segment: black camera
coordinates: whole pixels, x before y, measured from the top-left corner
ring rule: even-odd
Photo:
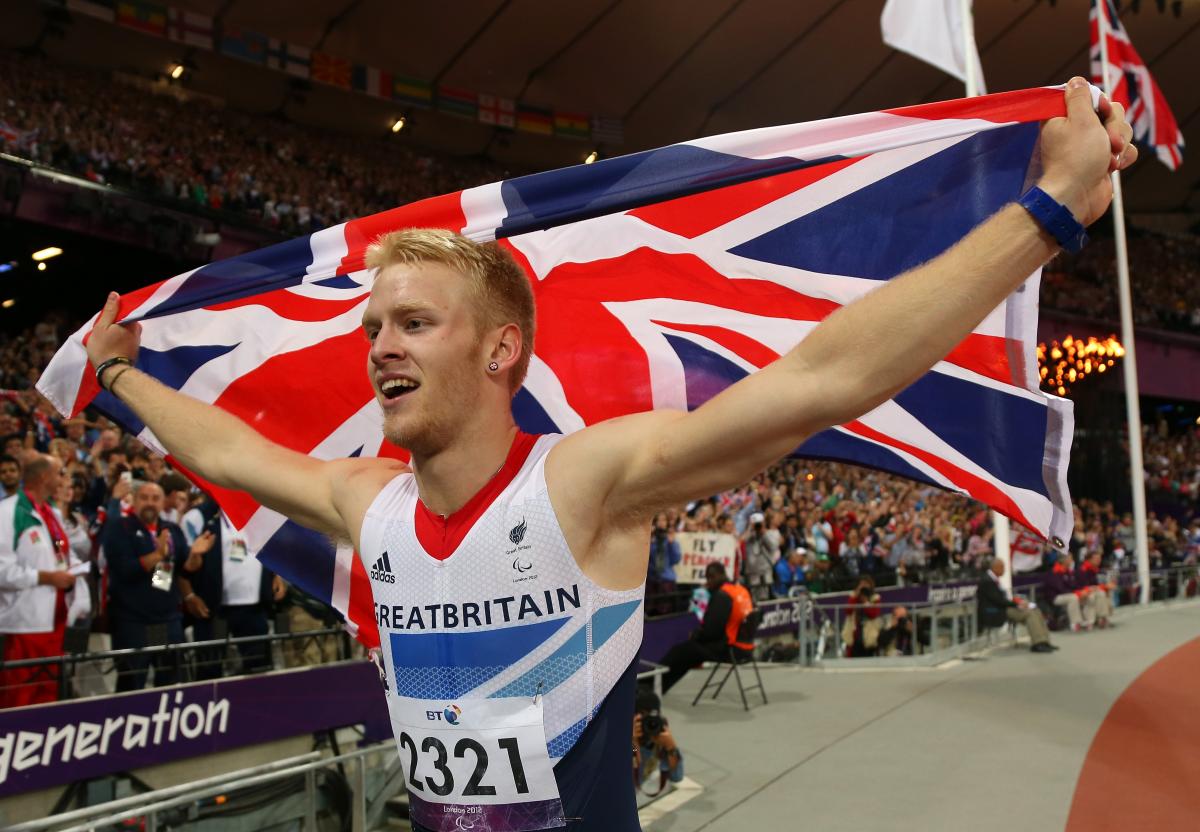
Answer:
[[[659,735],[663,731],[667,724],[666,718],[656,711],[648,713],[642,715],[642,725],[643,735],[646,740],[652,740]]]

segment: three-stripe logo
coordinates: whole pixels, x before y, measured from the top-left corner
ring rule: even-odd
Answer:
[[[386,583],[395,583],[395,577],[392,572],[388,553],[385,551],[372,567],[369,573],[370,579]]]

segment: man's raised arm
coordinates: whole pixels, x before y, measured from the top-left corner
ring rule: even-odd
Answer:
[[[175,391],[126,363],[116,363],[104,369],[99,383],[127,404],[181,464],[218,486],[246,491],[262,504],[314,530],[342,539],[349,537],[348,523],[339,512],[336,498],[345,500],[346,494],[335,492],[334,484],[354,479],[360,468],[379,464],[377,460],[322,461],[291,450],[270,441],[230,413]],[[123,325],[116,323],[119,297],[112,292],[87,342],[88,358],[97,369],[112,358],[135,359],[139,345],[141,324]]]
[[[896,278],[831,315],[785,356],[728,388],[691,413],[660,411],[616,419],[585,430],[563,441],[555,469],[574,492],[589,485],[612,519],[641,517],[742,483],[820,430],[855,419],[896,395],[944,357],[1033,272],[1058,251],[1058,244],[1023,207],[1011,203],[941,256]],[[1083,79],[1073,79],[1065,92],[1068,116],[1047,121],[1042,134],[1043,177],[1038,185],[1086,226],[1101,216],[1111,199],[1110,171],[1125,168],[1137,158],[1122,108],[1102,99],[1099,115],[1093,110],[1089,88]],[[593,480],[581,486],[569,472],[586,461]]]

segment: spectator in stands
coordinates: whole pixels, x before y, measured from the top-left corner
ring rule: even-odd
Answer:
[[[269,631],[269,613],[286,592],[286,586],[281,578],[264,567],[249,547],[243,534],[234,527],[210,497],[199,507],[188,513],[183,529],[190,548],[180,576],[180,588],[185,608],[193,620],[194,634],[198,642],[220,637],[214,634],[213,625],[215,618],[224,621],[230,635],[236,638],[266,636]],[[270,668],[270,651],[267,642],[241,644],[238,649],[244,674],[261,672]],[[216,655],[200,653],[199,678],[215,678],[221,676],[220,652]]]
[[[0,486],[3,490],[3,498],[15,496],[20,486],[22,473],[21,464],[17,458],[6,454],[0,457]]]
[[[720,562],[712,562],[705,569],[706,586],[710,596],[700,627],[693,631],[689,639],[673,646],[660,662],[669,669],[663,677],[664,693],[676,684],[692,667],[707,661],[727,658],[727,647],[732,647],[736,656],[747,656],[753,651],[753,645],[737,641],[741,624],[755,606],[746,587],[729,582],[725,567]]]
[[[1068,617],[1070,629],[1077,632],[1083,629],[1091,629],[1095,619],[1095,612],[1092,606],[1081,602],[1082,593],[1076,577],[1071,556],[1065,552],[1060,555],[1058,562],[1044,578],[1043,586],[1046,598],[1056,607],[1064,609]]]
[[[1117,586],[1113,583],[1101,580],[1100,573],[1102,562],[1102,553],[1098,551],[1093,553],[1081,563],[1076,575],[1076,581],[1084,595],[1084,604],[1090,607],[1098,626],[1102,628],[1110,626],[1113,607],[1110,594]]]
[[[661,793],[668,782],[677,783],[683,779],[684,773],[683,756],[670,730],[668,720],[661,714],[661,703],[659,697],[650,690],[639,690],[636,700],[633,727],[633,767],[635,787],[644,791],[643,786],[651,771],[655,770],[659,772],[657,789],[646,793],[653,795]]]
[[[980,630],[999,628],[1010,622],[1024,624],[1031,638],[1031,652],[1048,653],[1057,649],[1050,641],[1048,628],[1040,611],[1022,599],[1012,600],[999,582],[1006,570],[1003,559],[997,558],[992,561],[990,570],[980,580],[977,586],[977,614]]]
[[[62,655],[65,626],[90,612],[91,604],[86,582],[69,571],[73,564],[68,537],[49,499],[59,487],[61,463],[49,455],[37,455],[25,464],[24,489],[0,502],[0,633],[4,638],[4,662],[46,658]],[[0,672],[0,707],[12,707],[56,701],[58,668],[52,666],[20,668]]]
[[[793,548],[786,556],[781,556],[774,567],[775,581],[773,589],[776,597],[789,597],[792,593],[793,588],[805,586],[805,564],[808,551],[802,547]]]
[[[105,552],[109,569],[109,607],[113,649],[144,648],[149,644],[147,628],[159,625],[165,628],[165,643],[179,643],[183,640],[177,572],[190,551],[179,527],[161,520],[164,498],[162,488],[154,483],[138,483],[133,490],[133,513],[115,520],[105,539]],[[158,654],[153,657],[135,654],[118,662],[117,691],[139,690],[145,686],[149,665],[154,664],[156,686],[175,682],[178,662],[175,655]]]
[[[847,599],[847,607],[841,633],[847,658],[876,656],[880,632],[882,628],[880,601],[882,597],[876,592],[874,581],[870,576],[863,576],[854,590]]]
[[[661,596],[670,596],[676,590],[676,574],[673,568],[682,560],[682,553],[673,531],[669,527],[667,513],[660,513],[655,519],[651,534],[646,593],[648,597]],[[669,600],[651,612],[668,613],[674,611]]]
[[[755,601],[765,600],[769,598],[774,566],[779,554],[779,536],[768,535],[765,525],[765,515],[761,512],[755,512],[750,517],[748,526],[741,536],[743,548],[743,571],[747,587]]]
[[[158,481],[164,492],[164,503],[163,520],[182,526],[184,517],[191,508],[191,484],[184,475],[174,472],[170,472],[161,475]]]

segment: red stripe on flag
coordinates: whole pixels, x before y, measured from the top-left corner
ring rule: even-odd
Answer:
[[[988,481],[953,465],[930,452],[886,435],[856,420],[842,426],[850,432],[906,452],[924,462],[956,486],[962,489],[974,499],[985,502],[1013,520],[1029,528],[1036,528],[1009,496]]]
[[[761,368],[780,358],[779,354],[762,344],[740,333],[719,326],[687,324],[654,320],[653,323],[672,330],[696,334],[713,341],[742,358],[756,367]]]
[[[292,321],[317,323],[329,320],[357,306],[370,292],[365,286],[361,292],[346,300],[333,300],[306,297],[286,289],[282,289],[238,299],[205,307],[210,311],[221,311],[256,306],[265,307],[281,317]]]
[[[634,209],[628,213],[658,228],[691,239],[718,227],[814,183],[859,161],[859,159],[847,159],[752,181]]]
[[[349,221],[343,226],[348,249],[338,273],[358,271],[365,268],[364,260],[366,248],[383,234],[400,229],[439,227],[459,232],[468,223],[461,206],[461,191],[415,202],[366,217]]]
[[[999,93],[990,95],[889,109],[880,111],[902,116],[925,119],[980,119],[1000,123],[1041,121],[1066,115],[1064,91],[1044,88]]]
[[[378,628],[374,618],[373,595],[367,573],[358,552],[355,552],[352,562],[349,599],[348,604],[348,617],[358,628],[356,639],[368,649],[380,647],[380,638]]]

